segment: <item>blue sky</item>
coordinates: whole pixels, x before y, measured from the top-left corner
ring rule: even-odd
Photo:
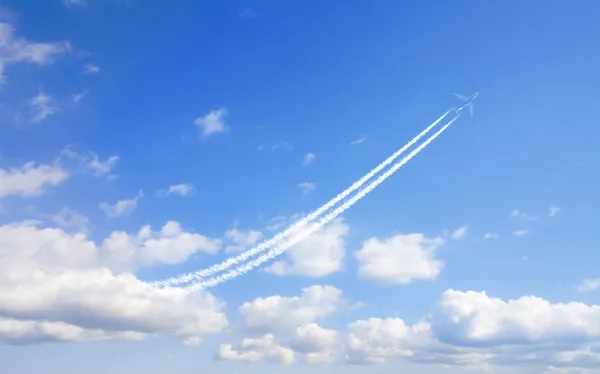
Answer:
[[[391,373],[404,369],[423,374],[458,373],[489,368],[496,372],[583,372],[600,368],[600,276],[595,213],[599,205],[597,101],[599,25],[595,21],[600,5],[590,0],[564,6],[555,2],[369,2],[180,1],[176,3],[115,0],[6,1],[0,9],[0,361],[10,373],[140,372],[265,372],[336,371]],[[478,90],[474,117],[463,116],[421,153],[332,224],[262,268],[206,291],[183,295],[179,289],[157,290],[146,283],[207,267],[272,236],[299,217],[313,211],[377,165],[459,101],[452,93],[470,94]]]

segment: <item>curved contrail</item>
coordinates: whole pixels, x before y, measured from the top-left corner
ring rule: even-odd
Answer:
[[[425,135],[454,109],[450,109],[414,138],[359,180],[325,204],[304,218],[298,221],[272,238],[238,255],[229,258],[220,263],[216,264],[204,269],[159,281],[150,283],[156,286],[168,286],[187,283],[205,277],[209,276],[226,269],[251,257],[263,251],[272,246],[299,229],[303,228],[306,224],[321,215],[350,194],[360,187],[385,167],[391,163],[421,138]]]
[[[259,266],[263,263],[281,254],[287,249],[322,227],[348,209],[355,203],[370,192],[405,164],[429,144],[451,125],[455,121],[459,118],[459,114],[404,158],[366,187],[333,211],[329,213],[317,223],[308,229],[302,232],[291,240],[283,244],[272,249],[267,253],[262,255],[257,258],[226,273],[209,279],[204,281],[195,283],[185,288],[190,291],[213,287],[230,279],[238,277]]]

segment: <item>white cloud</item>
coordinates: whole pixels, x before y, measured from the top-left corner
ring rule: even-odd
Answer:
[[[316,158],[315,154],[308,152],[310,153],[306,153],[303,158],[302,165],[306,166],[313,162]]]
[[[361,144],[366,140],[366,136],[362,136],[350,142],[349,145],[354,146],[352,145],[357,145]]]
[[[160,197],[165,197],[171,195],[178,195],[181,197],[185,197],[189,195],[194,189],[194,188],[191,184],[183,183],[182,184],[172,185],[166,190],[157,190],[156,195]]]
[[[107,157],[105,160],[100,159],[98,155],[94,152],[78,148],[72,145],[68,145],[61,152],[62,155],[78,163],[77,169],[83,173],[89,173],[96,177],[101,177],[105,176],[110,179],[116,178],[116,176],[110,172],[116,167],[119,157],[115,155]]]
[[[494,232],[488,232],[484,234],[483,239],[496,239],[498,238],[498,234]]]
[[[0,226],[0,250],[2,257],[0,264],[0,340],[12,343],[33,343],[51,340],[66,341],[80,341],[114,339],[139,339],[156,334],[177,336],[183,339],[218,332],[228,324],[222,309],[224,305],[209,293],[203,291],[191,293],[183,289],[169,288],[159,289],[139,280],[129,271],[150,265],[180,263],[198,251],[214,253],[218,249],[219,241],[209,239],[200,235],[183,232],[176,222],[168,222],[160,232],[152,232],[150,227],[143,227],[138,234],[130,235],[123,232],[114,232],[98,246],[81,233],[69,234],[60,229],[39,227],[35,222],[22,222]]]
[[[514,209],[511,213],[511,217],[513,217],[514,219],[527,220],[531,220],[529,221],[535,220],[539,217],[535,216],[532,216],[524,212],[517,209]]]
[[[114,204],[110,204],[103,202],[99,204],[99,208],[104,211],[107,217],[117,217],[121,216],[125,214],[129,214],[136,209],[139,198],[143,196],[143,192],[140,190],[136,196],[130,199],[126,199],[118,201]]]
[[[3,68],[11,64],[25,62],[40,65],[46,65],[52,62],[55,57],[70,50],[70,46],[68,42],[42,43],[31,42],[25,39],[16,36],[14,27],[10,24],[6,22],[0,22],[0,83],[4,80]]]
[[[82,6],[86,4],[87,2],[87,0],[62,0],[63,5],[64,5],[68,7],[75,5],[78,6]]]
[[[286,141],[282,141],[273,145],[271,148],[272,151],[276,151],[281,149],[283,150],[290,151],[294,149],[293,145]]]
[[[260,231],[252,230],[240,230],[235,227],[226,232],[225,236],[232,244],[227,245],[225,249],[227,253],[236,252],[241,252],[253,246],[261,239],[262,239],[263,235]]]
[[[89,219],[85,216],[69,208],[65,207],[58,212],[49,216],[49,220],[53,222],[59,226],[66,229],[73,229],[79,232],[87,232],[89,224]]]
[[[76,103],[77,103],[87,96],[89,92],[88,90],[85,90],[78,93],[72,95],[72,100]]]
[[[219,108],[221,109],[214,110],[202,117],[198,117],[195,121],[195,125],[199,127],[202,131],[202,136],[207,137],[214,134],[227,131],[228,129],[223,119],[224,116],[227,115],[227,110],[224,108]]]
[[[346,251],[345,246],[345,238],[348,234],[349,230],[349,226],[342,219],[337,219],[328,225],[318,230],[287,250],[285,260],[276,261],[264,270],[280,276],[287,275],[297,275],[311,277],[322,277],[342,270],[344,260]]]
[[[468,226],[464,225],[463,226],[454,231],[451,235],[451,238],[454,240],[461,240],[467,237],[468,234],[467,227]]]
[[[95,74],[99,73],[100,69],[98,65],[92,64],[87,64],[83,66],[84,73],[89,74]]]
[[[441,238],[426,238],[423,234],[415,233],[404,235],[400,234],[386,239],[371,238],[365,241],[361,249],[354,254],[359,264],[358,275],[362,277],[372,279],[386,283],[407,284],[415,280],[428,280],[435,279],[440,273],[444,266],[443,262],[435,258],[436,250],[445,243]]]
[[[41,91],[37,96],[33,97],[28,101],[32,112],[30,120],[29,118],[29,123],[38,123],[42,121],[50,115],[58,113],[60,109],[54,102],[52,98],[46,94]]]
[[[306,194],[311,192],[316,188],[316,184],[311,182],[301,182],[303,183],[299,183],[298,186],[302,191],[302,193]]]
[[[528,230],[515,230],[511,233],[515,236],[522,237],[528,234]]]
[[[21,168],[0,169],[0,199],[4,198],[11,195],[25,197],[33,197],[41,195],[47,187],[55,186],[63,182],[69,178],[69,173],[56,164],[52,165],[43,164],[38,166],[33,162],[27,162]]]
[[[218,355],[219,359],[230,360],[247,361],[252,362],[263,361],[280,363],[285,364],[290,364],[294,363],[295,359],[293,350],[279,345],[272,334],[266,334],[259,338],[244,338],[240,345],[235,346],[228,344],[221,344]]]
[[[554,217],[560,210],[560,208],[555,206],[550,206],[548,210],[548,214],[550,217]]]
[[[317,285],[302,289],[302,296],[290,297],[285,297],[277,295],[264,298],[258,298],[251,302],[246,302],[239,307],[239,312],[244,318],[246,327],[252,330],[259,331],[265,331],[292,330],[303,324],[313,322],[318,319],[321,319],[335,312],[341,301],[342,295],[342,291],[332,286],[324,286]]]
[[[310,365],[324,365],[336,363],[336,355],[340,353],[343,346],[343,339],[342,334],[335,330],[327,329],[321,327],[315,323],[306,323],[296,328],[294,336],[291,342],[290,347],[294,350],[304,354],[304,361]]]
[[[589,279],[584,279],[580,284],[575,286],[575,289],[579,292],[587,292],[594,291],[600,288],[600,278],[591,279],[587,278]]]

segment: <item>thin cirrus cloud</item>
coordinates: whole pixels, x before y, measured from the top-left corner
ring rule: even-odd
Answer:
[[[190,195],[194,190],[193,185],[186,183],[180,183],[182,184],[171,185],[166,189],[157,190],[156,195],[158,197],[166,197],[172,195],[176,195],[181,197],[185,197]]]

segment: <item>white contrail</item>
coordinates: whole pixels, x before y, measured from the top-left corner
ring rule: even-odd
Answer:
[[[333,211],[329,213],[318,222],[314,224],[308,229],[302,232],[288,241],[253,260],[226,273],[201,282],[195,283],[185,288],[190,291],[213,287],[228,280],[242,275],[269,260],[281,254],[288,248],[294,245],[307,236],[319,229],[351,207],[355,203],[370,192],[405,164],[429,144],[451,125],[460,116],[457,116],[430,137],[418,147],[387,171],[366,187]]]
[[[421,138],[425,135],[452,111],[452,109],[446,112],[418,135],[359,180],[325,204],[304,218],[298,221],[272,238],[251,249],[223,261],[208,268],[159,281],[150,283],[156,286],[167,286],[186,283],[215,274],[247,259],[263,251],[277,243],[293,232],[303,227],[309,222],[321,215],[350,194],[360,187],[385,167],[391,163]]]

